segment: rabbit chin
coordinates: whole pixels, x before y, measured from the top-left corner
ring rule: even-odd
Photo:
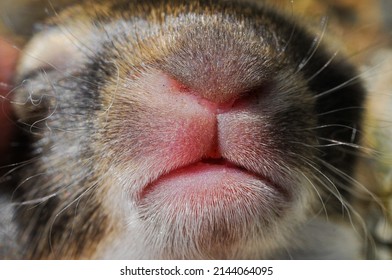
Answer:
[[[158,222],[155,229],[149,228],[144,222],[140,221],[138,211],[129,212],[129,218],[126,224],[118,231],[102,242],[96,253],[95,258],[104,259],[261,259],[343,259],[353,259],[364,258],[362,242],[358,234],[352,226],[334,221],[327,221],[322,217],[314,218],[304,222],[305,213],[298,207],[285,215],[267,224],[260,222],[256,223],[251,227],[242,225],[237,220],[218,229],[211,224],[202,226],[204,222],[187,222],[186,216],[175,215],[163,219],[164,213],[155,218],[164,220]],[[165,227],[165,222],[176,220],[175,224]],[[181,234],[174,228],[182,226]],[[233,227],[228,231],[229,226]],[[188,223],[189,227],[184,227]]]
[[[300,238],[293,238],[302,227],[310,209],[302,205],[312,205],[313,196],[309,193],[300,193],[298,189],[291,196],[271,184],[235,168],[208,164],[197,164],[160,178],[142,195],[134,199],[131,192],[121,192],[109,191],[105,200],[105,212],[110,214],[113,231],[100,242],[95,258],[103,259],[243,259],[272,258],[285,258],[281,250],[288,250],[293,246],[299,245]],[[202,176],[208,177],[205,181]],[[204,185],[199,185],[204,180]]]

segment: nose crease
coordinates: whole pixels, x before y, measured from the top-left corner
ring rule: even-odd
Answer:
[[[222,155],[220,147],[219,139],[218,135],[219,131],[217,124],[215,127],[215,131],[214,138],[212,139],[210,147],[205,156],[205,158],[212,159],[221,159],[222,157]]]

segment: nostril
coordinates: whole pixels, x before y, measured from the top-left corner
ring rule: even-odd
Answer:
[[[213,116],[225,114],[234,110],[236,111],[248,108],[254,106],[258,107],[263,105],[263,100],[269,96],[272,92],[273,84],[271,81],[265,81],[261,84],[252,88],[243,90],[242,92],[228,92],[224,93],[216,92],[207,92],[194,88],[183,83],[174,77],[161,72],[157,72],[154,77],[155,81],[154,84],[160,85],[163,89],[160,91],[174,97],[178,97],[179,103],[186,99],[186,103],[196,105],[196,107],[201,108]]]
[[[254,91],[236,92],[227,93],[215,92],[213,93],[195,89],[189,86],[184,84],[175,78],[165,74],[161,75],[165,78],[165,83],[170,91],[181,95],[185,95],[193,98],[196,103],[207,109],[214,114],[221,114],[225,113],[229,111],[234,107],[240,107],[249,104],[250,100],[253,99]]]
[[[217,114],[221,114],[226,112],[230,110],[236,102],[238,100],[234,99],[232,100],[231,100],[227,102],[218,104],[217,107],[216,112]]]
[[[217,114],[222,114],[227,112],[231,110],[237,110],[247,108],[250,106],[259,106],[263,104],[263,102],[272,91],[272,83],[264,83],[263,85],[256,87],[252,89],[237,95],[237,97],[227,102],[223,103],[217,105]]]

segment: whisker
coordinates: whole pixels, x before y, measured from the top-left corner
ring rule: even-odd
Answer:
[[[321,20],[321,25],[322,29],[321,34],[316,36],[313,41],[312,44],[312,45],[308,53],[304,59],[300,62],[295,73],[296,74],[303,70],[303,69],[310,61],[313,57],[316,52],[319,48],[321,44],[321,42],[325,34],[328,24],[328,16],[324,16]]]
[[[301,174],[312,187],[316,194],[321,204],[322,208],[322,210],[325,214],[325,216],[327,220],[327,222],[329,218],[327,209],[326,204],[325,204],[321,194],[317,187],[315,185],[312,181],[305,173],[301,171]]]
[[[335,167],[329,163],[319,158],[317,158],[318,161],[329,170],[342,179],[349,184],[341,183],[340,186],[341,187],[346,191],[347,191],[352,195],[363,200],[365,199],[369,201],[372,201],[376,203],[382,208],[384,207],[379,197],[358,181],[353,177],[348,175],[339,169]],[[352,184],[356,188],[358,188],[364,192],[365,192],[366,196],[365,197],[352,188],[347,186]]]
[[[310,77],[305,81],[308,83],[318,76],[321,72],[322,72],[331,64],[338,54],[338,51],[336,51],[336,52],[332,54],[330,59],[317,71]]]
[[[308,166],[317,173],[322,176],[314,176],[314,179],[331,194],[341,203],[342,209],[342,214],[346,213],[352,227],[358,234],[362,235],[358,230],[357,226],[357,222],[363,233],[369,238],[367,226],[365,221],[358,211],[349,203],[343,197],[335,184],[331,179],[312,163],[307,159],[301,156],[299,158]],[[356,218],[354,222],[353,214],[355,218]]]
[[[74,35],[69,28],[68,29],[66,25],[59,25],[58,23],[57,27],[62,31],[64,35],[66,35],[68,40],[81,52],[86,55],[90,55],[94,56],[98,54],[97,53],[94,49],[90,48],[87,44],[83,43],[81,39]],[[50,0],[49,2],[50,8],[53,12],[55,17],[60,18],[60,16]],[[85,52],[88,51],[89,53]]]
[[[294,18],[294,0],[290,0],[291,10],[291,20],[292,18],[291,25],[292,23],[291,33],[286,43],[286,44],[281,50],[278,55],[278,57],[281,57],[286,51],[286,50],[292,41],[294,35],[298,25]]]
[[[350,85],[354,83],[359,83],[361,77],[365,76],[365,74],[367,74],[371,73],[371,71],[379,67],[383,63],[381,62],[376,65],[374,65],[368,68],[357,75],[356,75],[349,79],[334,87],[317,94],[312,98],[317,99],[321,97],[325,97],[327,95],[335,92]]]
[[[317,113],[317,116],[320,117],[337,113],[345,111],[351,111],[349,110],[358,111],[364,111],[367,109],[364,107],[352,106],[350,107],[346,107],[337,109],[324,112]]]

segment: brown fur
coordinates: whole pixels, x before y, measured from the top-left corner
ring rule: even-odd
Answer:
[[[364,85],[355,67],[369,60],[367,53],[355,56],[382,36],[378,12],[372,1],[316,1],[285,2],[260,4],[261,9],[243,4],[225,4],[206,1],[173,1],[161,4],[138,4],[134,1],[98,1],[74,6],[46,20],[43,30],[29,43],[19,66],[14,105],[21,131],[20,142],[26,153],[25,162],[16,167],[12,197],[16,203],[14,219],[18,229],[20,258],[73,259],[116,257],[151,258],[329,258],[306,244],[307,221],[326,214],[332,223],[352,227],[360,233],[351,239],[361,238],[361,244],[351,258],[371,257],[366,242],[371,239],[359,216],[345,218],[345,203],[356,205],[358,183],[352,180],[358,158],[361,133],[363,127]],[[170,106],[159,111],[149,95],[154,90],[141,82],[160,71],[176,78],[184,87],[200,93],[201,97],[221,103],[237,92],[243,97],[261,96],[260,92],[270,92],[261,99],[267,106],[258,106],[257,121],[241,120],[237,126],[234,118],[232,131],[252,124],[256,129],[228,141],[240,139],[235,156],[227,152],[226,158],[240,155],[237,164],[254,172],[260,172],[281,189],[271,188],[269,198],[276,201],[276,207],[261,210],[253,209],[252,196],[248,207],[234,208],[227,202],[233,200],[230,195],[222,200],[222,209],[212,209],[218,216],[212,217],[188,198],[173,193],[173,198],[191,206],[177,209],[167,205],[158,193],[129,188],[131,179],[137,181],[130,173],[145,175],[142,166],[158,164],[147,160],[158,145],[164,151],[172,139],[170,135],[163,137],[166,118],[170,121]],[[202,216],[197,226],[176,214],[178,209]],[[245,141],[258,136],[263,135],[262,145],[253,149]],[[238,212],[246,216],[249,209],[255,216],[248,215],[251,222],[240,220]],[[132,201],[131,219],[124,198]],[[326,138],[346,145],[330,146]],[[324,26],[320,15],[331,15]],[[224,213],[234,212],[231,220],[224,219]],[[336,98],[321,94],[331,89]],[[40,41],[50,41],[40,50]],[[127,222],[137,229],[127,231]],[[299,23],[303,13],[307,15],[306,21]],[[245,190],[237,190],[240,197],[245,195]],[[135,253],[122,253],[122,247]],[[183,16],[191,11],[195,16]],[[147,197],[138,201],[141,193]],[[373,22],[367,27],[363,22]],[[337,254],[334,258],[346,258]]]

